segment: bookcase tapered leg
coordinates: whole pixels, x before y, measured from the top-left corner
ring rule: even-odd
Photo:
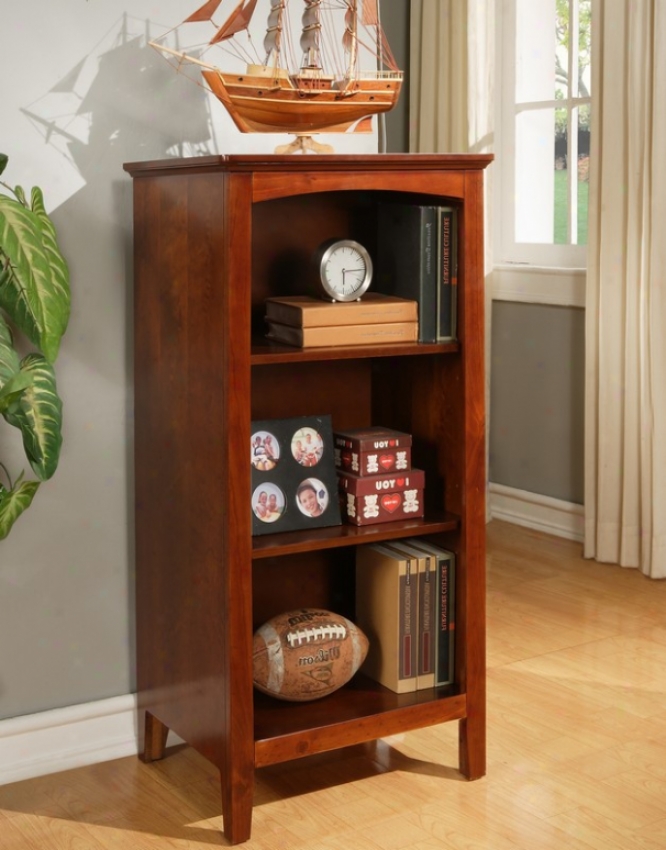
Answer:
[[[483,716],[473,716],[459,721],[459,756],[460,770],[467,779],[472,780],[480,778],[486,774],[486,755],[485,720]]]
[[[233,844],[239,844],[249,840],[251,832],[253,797],[253,783],[251,777],[249,782],[223,782],[222,791],[223,826],[226,838]]]
[[[143,754],[143,761],[147,763],[163,758],[165,752],[167,737],[170,729],[146,710],[145,717],[145,732]]]

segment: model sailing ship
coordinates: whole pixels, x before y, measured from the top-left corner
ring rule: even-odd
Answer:
[[[224,0],[208,1],[161,39],[149,43],[177,62],[180,69],[186,62],[199,66],[207,87],[226,108],[240,131],[246,133],[285,132],[308,136],[320,132],[370,132],[372,115],[392,110],[398,99],[404,74],[397,68],[380,23],[378,0],[271,0],[263,46],[265,54],[252,56],[253,47],[249,28],[259,0],[240,0],[221,25],[216,25],[213,20]],[[165,39],[174,31],[182,38],[184,25],[208,22],[215,28],[212,37],[197,50],[179,50],[166,46]],[[247,63],[245,72],[225,71],[209,60],[209,53],[213,47],[227,49],[227,53],[240,57]],[[297,63],[292,46],[290,12],[302,12],[300,43],[301,57]],[[373,68],[361,70],[361,56],[365,50],[373,55]],[[336,30],[341,36],[336,43],[333,39]]]

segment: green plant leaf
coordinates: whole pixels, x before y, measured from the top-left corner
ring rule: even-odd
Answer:
[[[30,505],[41,482],[31,481],[21,481],[22,474],[11,490],[0,486],[0,540],[6,538],[15,522]]]
[[[2,387],[18,373],[20,369],[20,364],[19,357],[13,346],[12,332],[1,314],[0,316],[0,388]]]
[[[47,480],[53,475],[58,465],[62,439],[62,403],[57,393],[55,376],[53,368],[41,354],[31,353],[21,361],[21,373],[30,377],[31,384],[2,414],[8,423],[20,429],[22,434],[24,449],[33,470],[40,480]]]
[[[6,269],[0,289],[0,305],[34,345],[36,345],[51,363],[57,356],[61,338],[67,327],[70,309],[69,271],[66,262],[59,250],[54,227],[44,208],[42,191],[35,187],[31,194],[32,210],[10,197],[0,194],[0,261]]]
[[[4,412],[13,402],[18,400],[24,390],[32,384],[32,377],[29,373],[21,371],[19,357],[13,346],[11,331],[4,319],[0,314],[0,413]]]
[[[0,175],[3,173],[7,165],[8,161],[8,157],[4,154],[0,154]]]

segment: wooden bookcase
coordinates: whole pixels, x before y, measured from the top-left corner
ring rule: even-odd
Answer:
[[[135,412],[137,672],[146,761],[161,758],[169,728],[220,768],[225,835],[234,844],[250,837],[254,773],[257,768],[450,720],[459,721],[460,769],[470,780],[485,774],[485,526],[483,174],[490,155],[220,156],[126,164],[134,186]],[[251,647],[253,630],[275,613],[302,606],[323,606],[354,619],[354,561],[356,545],[423,534],[457,553],[456,686],[398,695],[357,674],[347,687],[322,700],[305,704],[285,703],[253,692]],[[353,237],[373,251],[377,203],[398,196],[417,203],[455,201],[461,208],[459,262],[458,343],[339,347],[298,350],[264,340],[264,299],[269,295],[302,293],[316,247],[328,237]],[[413,466],[426,470],[425,519],[358,528],[350,525],[252,538],[249,452],[252,420],[330,413],[335,430],[382,425],[413,434]]]

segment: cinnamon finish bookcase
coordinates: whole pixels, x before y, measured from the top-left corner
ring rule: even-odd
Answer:
[[[126,164],[134,193],[135,485],[137,676],[144,760],[161,759],[170,728],[220,769],[224,833],[232,844],[250,838],[255,771],[262,767],[447,721],[459,722],[459,768],[469,780],[485,774],[485,523],[483,173],[491,155],[392,155],[214,156]],[[252,682],[252,638],[254,630],[273,615],[296,608],[320,606],[355,619],[355,551],[359,545],[420,535],[456,553],[456,684],[398,695],[360,674],[332,696],[304,704],[283,702],[254,692]],[[354,238],[374,253],[378,204],[388,200],[459,206],[458,341],[296,349],[265,340],[265,298],[309,291],[312,257],[320,244],[331,237]],[[424,518],[362,527],[346,525],[253,537],[251,531],[251,421],[329,413],[335,430],[382,426],[413,434],[412,463],[426,472]]]

